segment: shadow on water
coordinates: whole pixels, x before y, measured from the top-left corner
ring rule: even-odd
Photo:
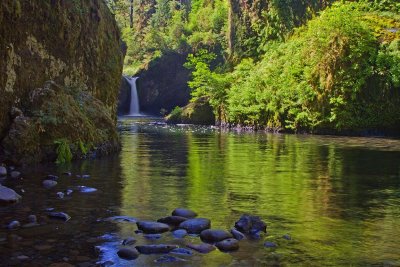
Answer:
[[[61,261],[65,256],[73,263],[79,263],[77,256],[71,256],[71,251],[79,250],[79,256],[87,256],[89,262],[113,262],[115,266],[144,266],[159,265],[154,262],[160,255],[151,256],[141,255],[137,260],[130,262],[118,258],[116,253],[123,239],[132,236],[138,240],[137,244],[171,243],[184,246],[186,242],[199,240],[194,237],[187,237],[183,240],[175,239],[169,233],[163,234],[162,239],[150,241],[134,233],[136,227],[133,223],[103,221],[98,219],[119,215],[123,215],[146,220],[154,220],[167,215],[176,207],[188,207],[198,212],[199,216],[211,219],[213,228],[230,229],[243,212],[259,215],[268,223],[268,233],[261,241],[247,240],[241,241],[239,252],[228,254],[217,251],[204,255],[195,253],[192,257],[179,256],[187,261],[172,264],[178,266],[259,266],[288,265],[316,266],[369,265],[399,264],[400,240],[400,140],[385,139],[295,135],[277,135],[258,133],[238,134],[205,127],[185,126],[171,126],[146,118],[122,118],[119,124],[123,148],[120,154],[113,157],[75,163],[68,168],[48,166],[40,170],[23,171],[30,176],[14,187],[27,189],[22,203],[15,207],[0,210],[2,225],[16,218],[21,220],[31,212],[42,216],[44,208],[52,207],[70,214],[73,218],[66,223],[55,223],[44,216],[42,220],[48,223],[41,234],[25,229],[12,232],[24,238],[19,247],[11,249],[3,242],[0,260],[6,263],[13,253],[31,253],[34,263],[45,263]],[[61,173],[67,169],[76,174],[90,173],[91,178],[83,180],[75,177],[61,177],[56,189],[48,191],[38,186],[44,173]],[[97,188],[98,192],[91,194],[74,193],[70,198],[60,200],[54,195],[58,191],[75,185],[83,185]],[[36,245],[52,243],[55,248],[50,253],[37,256]],[[263,248],[263,240],[276,242],[279,246],[274,249]],[[0,240],[11,232],[2,228],[0,232]],[[103,252],[98,256],[93,250],[97,245]],[[283,234],[289,234],[293,240],[282,239]]]

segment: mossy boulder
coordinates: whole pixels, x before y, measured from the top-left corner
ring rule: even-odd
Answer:
[[[119,30],[114,18],[104,1],[95,0],[79,1],[65,1],[61,0],[39,1],[6,0],[0,2],[0,66],[0,122],[0,158],[5,155],[17,160],[17,156],[27,155],[24,162],[32,155],[37,155],[35,161],[45,159],[43,147],[51,145],[58,139],[64,139],[73,142],[77,140],[97,145],[103,142],[115,143],[116,114],[120,81],[122,72],[123,60]],[[43,86],[49,80],[54,81],[49,93]],[[43,97],[36,98],[35,93],[46,93]],[[23,114],[14,114],[16,110],[20,110]],[[76,92],[67,92],[73,88]]]
[[[184,108],[176,107],[166,118],[167,122],[172,123],[197,124],[200,125],[215,125],[215,116],[213,110],[208,101],[208,99],[203,97],[196,100],[183,107]]]

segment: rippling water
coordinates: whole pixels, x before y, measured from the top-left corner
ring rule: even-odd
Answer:
[[[12,257],[23,254],[31,258],[29,266],[67,260],[72,263],[87,262],[113,262],[115,266],[160,266],[153,261],[161,256],[141,256],[134,263],[118,259],[116,253],[122,239],[132,235],[138,239],[138,244],[151,243],[175,243],[183,246],[186,241],[176,240],[167,232],[160,240],[149,241],[134,233],[135,225],[128,222],[104,222],[101,218],[124,215],[140,219],[154,220],[167,215],[176,207],[188,207],[198,212],[199,216],[211,219],[213,228],[230,229],[238,218],[245,213],[258,215],[268,223],[268,234],[259,241],[240,241],[240,251],[229,254],[216,251],[206,255],[199,254],[189,257],[182,256],[187,262],[168,264],[176,266],[314,266],[400,266],[400,140],[372,138],[362,138],[220,132],[215,128],[156,125],[149,120],[125,119],[120,121],[123,149],[119,155],[97,160],[88,160],[68,166],[43,166],[26,171],[22,182],[8,182],[11,187],[25,190],[23,202],[15,207],[0,209],[1,223],[5,224],[15,218],[22,220],[29,214],[37,214],[44,225],[35,228],[18,230],[11,232],[23,238],[16,248],[8,248],[4,239],[11,231],[0,229],[0,262],[9,262]],[[49,173],[61,173],[69,169],[74,174],[91,174],[89,179],[61,176],[57,187],[49,191],[39,187],[42,176]],[[57,199],[55,193],[77,185],[95,187],[98,191],[88,194],[75,192],[65,199]],[[66,223],[55,222],[46,218],[44,209],[50,207],[69,213],[72,219]],[[271,241],[279,244],[277,249],[263,248],[263,241]],[[51,250],[38,250],[37,245],[52,245]],[[93,251],[96,246],[104,251],[99,255]],[[289,241],[282,238],[285,233],[293,238]]]

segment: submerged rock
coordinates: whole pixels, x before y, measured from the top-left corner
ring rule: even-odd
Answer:
[[[163,236],[160,234],[144,234],[143,237],[150,240],[156,240],[161,238]]]
[[[235,223],[235,228],[241,232],[247,234],[254,234],[258,232],[266,232],[266,223],[261,220],[259,216],[242,215],[240,219]]]
[[[64,197],[64,193],[62,192],[57,192],[56,194],[59,199],[63,199]]]
[[[7,187],[0,185],[0,204],[17,203],[21,198],[22,197],[13,190]]]
[[[175,238],[183,238],[188,234],[186,230],[182,229],[180,229],[173,231],[172,234]]]
[[[124,239],[122,243],[123,245],[127,246],[135,244],[137,240],[136,239],[132,237],[127,237],[129,238]]]
[[[118,256],[123,259],[128,260],[133,260],[139,257],[139,252],[134,248],[121,248],[117,253]]]
[[[199,234],[204,230],[208,229],[211,227],[211,223],[209,219],[203,218],[198,218],[194,219],[190,219],[183,222],[179,225],[179,228],[184,229],[190,234]]]
[[[192,218],[197,217],[197,213],[191,210],[182,208],[177,208],[172,212],[172,216],[177,216],[187,218]]]
[[[10,174],[11,178],[15,179],[20,177],[21,175],[21,173],[17,171],[12,171]]]
[[[50,189],[54,187],[58,184],[56,181],[52,180],[44,180],[42,183],[42,184],[46,189]]]
[[[173,256],[165,255],[161,257],[153,261],[157,263],[162,263],[177,262],[186,261],[186,260],[175,257]]]
[[[105,221],[122,222],[136,223],[137,221],[137,219],[132,217],[126,216],[112,216],[114,217],[110,217],[103,220]]]
[[[190,243],[186,245],[187,247],[196,251],[200,253],[207,254],[205,253],[210,253],[212,251],[216,249],[215,246],[208,244],[204,243],[200,244],[194,244]]]
[[[291,236],[287,234],[286,234],[282,236],[282,238],[288,240],[292,240]]]
[[[157,222],[145,221],[139,221],[141,222],[137,222],[138,229],[142,231],[147,234],[154,234],[163,233],[169,231],[169,226],[166,224]]]
[[[170,253],[179,255],[192,256],[193,254],[194,253],[190,250],[185,248],[175,248],[177,249],[173,249]]]
[[[233,238],[228,238],[230,239],[226,239],[215,244],[215,245],[220,251],[224,252],[228,252],[235,251],[239,249],[239,244],[238,240],[237,240]]]
[[[267,241],[264,243],[264,247],[271,248],[276,248],[277,246],[277,244],[273,242]]]
[[[67,214],[63,212],[51,212],[47,215],[51,218],[58,219],[65,221],[67,221],[71,219],[71,217]]]
[[[77,186],[76,188],[78,192],[83,193],[93,193],[97,191],[97,189],[95,188],[84,186]]]
[[[234,228],[232,228],[231,231],[231,233],[235,239],[240,240],[241,240],[245,238],[245,235],[239,231]]]
[[[222,230],[208,229],[201,232],[200,237],[203,242],[211,243],[215,243],[229,238],[232,238],[232,234],[229,233],[229,232]]]
[[[21,225],[19,221],[13,221],[9,223],[7,227],[8,229],[13,230],[19,228]]]
[[[28,221],[31,223],[37,223],[37,216],[35,215],[29,215],[28,217]]]
[[[0,177],[6,176],[7,174],[7,168],[2,166],[0,166]]]
[[[136,246],[136,248],[140,253],[145,254],[159,254],[168,253],[174,249],[178,248],[178,246],[176,245],[171,245],[159,244],[157,245],[146,245]]]
[[[158,222],[166,224],[177,227],[178,226],[183,222],[187,220],[187,218],[179,216],[167,216],[169,217],[165,217],[158,220],[156,221]]]

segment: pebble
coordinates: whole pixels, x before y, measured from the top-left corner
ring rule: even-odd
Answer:
[[[69,189],[66,191],[66,195],[71,195],[73,192],[73,190]]]
[[[24,255],[19,255],[21,256],[17,256],[17,259],[21,261],[25,261],[31,259],[29,257]]]
[[[204,230],[209,229],[211,226],[211,222],[209,219],[201,218],[198,218],[194,219],[190,219],[183,222],[179,225],[179,228],[184,229],[190,234],[199,234]]]
[[[20,177],[21,175],[21,173],[17,171],[12,171],[10,174],[11,178],[15,179]]]
[[[7,228],[11,230],[19,228],[21,226],[20,222],[15,220],[15,221],[10,222],[7,227]]]
[[[7,171],[6,167],[2,166],[0,166],[0,177],[6,176],[7,175]]]
[[[183,238],[188,234],[186,230],[182,229],[180,229],[173,231],[172,234],[175,238]]]
[[[286,234],[281,237],[287,240],[291,240],[292,239],[290,235]]]
[[[57,182],[52,180],[44,180],[42,183],[43,186],[48,189],[55,187],[57,184]]]
[[[271,248],[276,248],[277,246],[277,244],[273,242],[267,241],[264,243],[264,247]]]
[[[186,245],[187,247],[196,251],[204,254],[209,253],[214,250],[217,249],[212,245],[204,243],[200,244],[192,244],[190,243]]]
[[[239,244],[238,240],[237,240],[233,238],[228,238],[230,239],[226,239],[215,244],[215,245],[220,251],[224,252],[228,252],[235,251],[239,249]]]
[[[64,197],[64,193],[62,192],[57,192],[56,194],[59,199],[63,199]]]
[[[230,238],[232,238],[232,234],[229,233],[229,232],[222,230],[209,229],[202,231],[200,235],[200,239],[204,242],[209,243],[213,243],[217,242]]]
[[[66,221],[70,220],[72,218],[69,215],[63,212],[51,212],[47,215],[50,217],[56,219],[60,219]]]

